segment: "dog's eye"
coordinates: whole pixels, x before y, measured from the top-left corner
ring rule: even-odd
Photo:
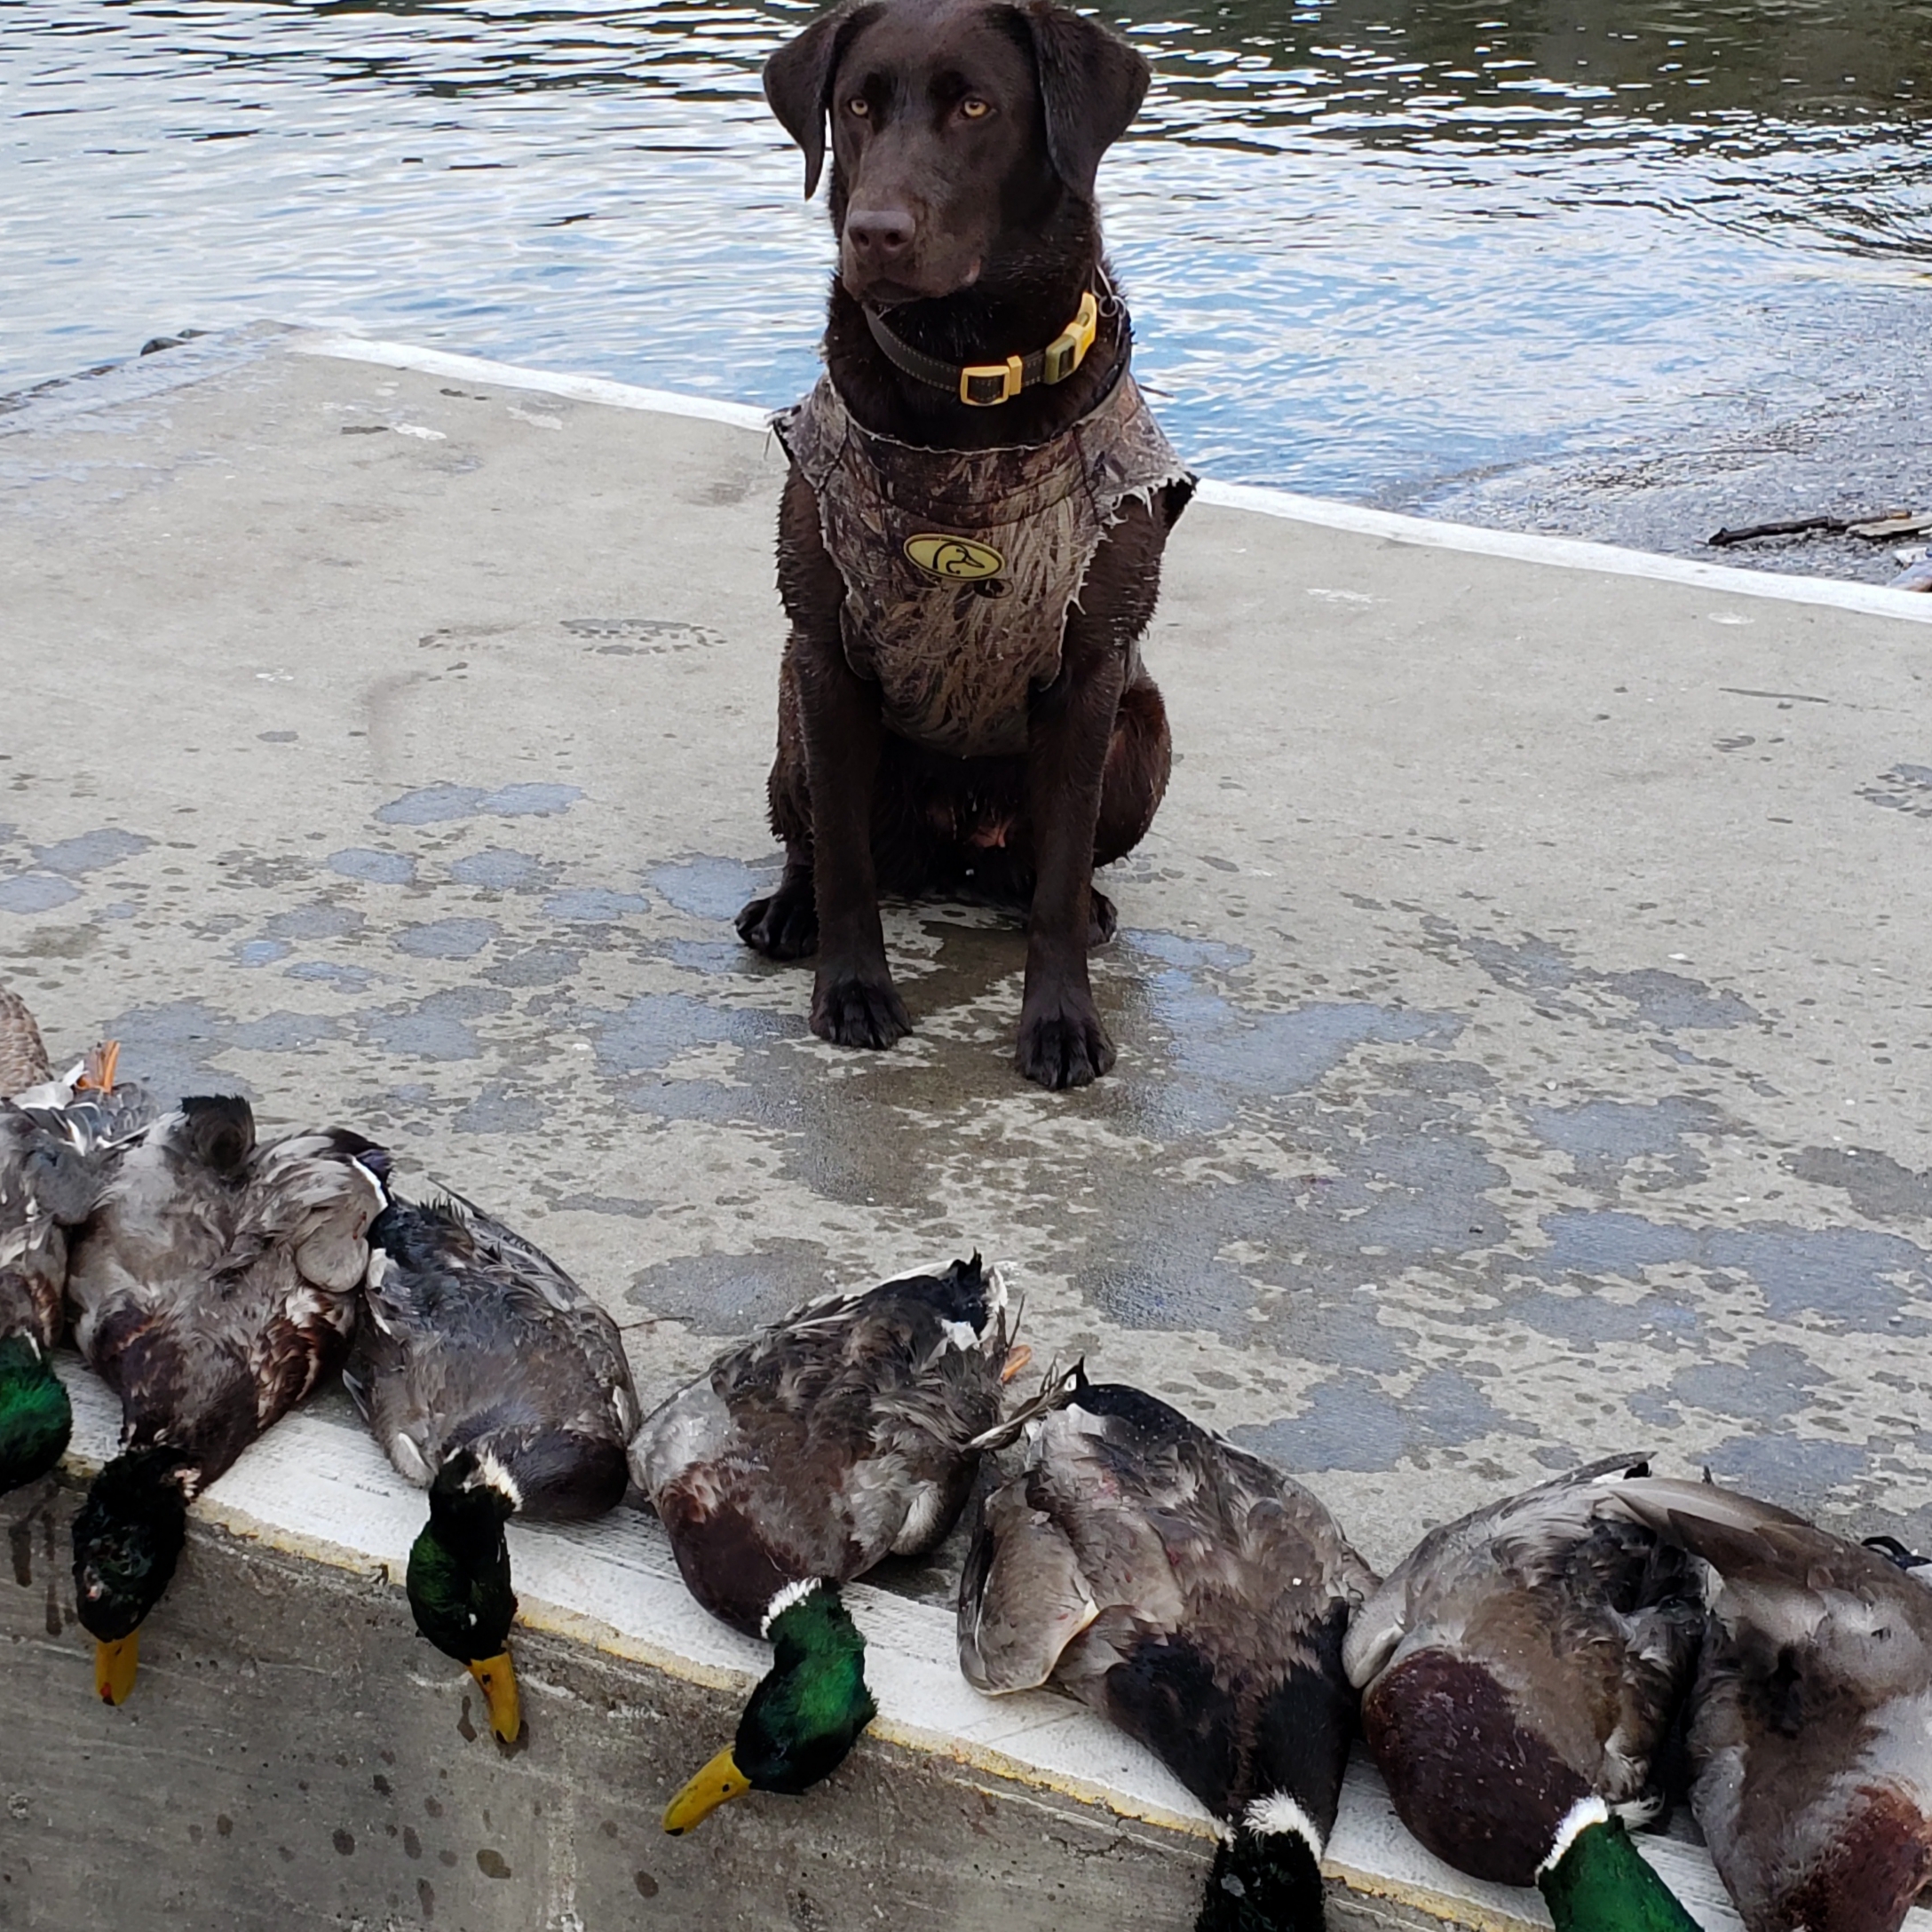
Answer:
[[[965,119],[977,120],[986,117],[992,110],[989,103],[977,97],[967,97],[961,101],[959,111]]]
[[[854,97],[847,102],[848,112],[852,115],[859,118],[866,118],[869,114],[869,105],[863,98]]]

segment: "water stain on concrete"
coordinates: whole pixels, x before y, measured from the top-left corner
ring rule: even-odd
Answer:
[[[1722,1110],[1706,1100],[1678,1097],[1650,1102],[1597,1100],[1566,1105],[1529,1105],[1524,1111],[1538,1136],[1572,1158],[1575,1181],[1613,1199],[1628,1179],[1641,1192],[1692,1184],[1707,1177],[1709,1161],[1690,1142],[1721,1140],[1729,1125]]]
[[[552,783],[519,783],[488,788],[442,783],[407,792],[376,812],[376,819],[384,824],[421,826],[485,815],[506,817],[558,815],[567,811],[572,804],[586,796],[580,788]]]
[[[494,920],[453,917],[402,926],[397,930],[392,942],[399,951],[416,957],[461,960],[471,959],[501,935],[501,928]]]
[[[1766,1431],[1760,1415],[1749,1433],[1737,1434],[1712,1445],[1705,1459],[1716,1480],[1755,1495],[1776,1498],[1785,1505],[1811,1515],[1828,1513],[1833,1508],[1832,1490],[1854,1483],[1865,1474],[1870,1461],[1867,1450],[1851,1443],[1794,1432],[1787,1426]]]
[[[503,1082],[489,1082],[453,1118],[454,1131],[471,1135],[535,1134],[542,1128],[548,1118],[548,1111],[541,1102],[528,1094],[512,1094]]]
[[[642,895],[594,888],[579,888],[555,893],[543,901],[542,911],[544,917],[561,923],[606,923],[647,911],[650,901]]]
[[[103,1032],[122,1042],[123,1065],[139,1069],[140,1081],[170,1104],[190,1093],[240,1092],[254,1097],[249,1083],[232,1074],[213,1069],[210,1063],[234,1045],[232,1021],[203,1001],[185,999],[124,1010],[107,1023]]]
[[[335,986],[348,993],[360,993],[376,982],[379,976],[366,968],[328,962],[305,961],[286,968],[286,977]]]
[[[413,1003],[363,1010],[355,1018],[361,1037],[385,1051],[402,1057],[442,1062],[467,1061],[481,1057],[484,1051],[471,1022],[507,1013],[512,1004],[507,993],[478,986],[463,986],[432,994]]]
[[[1813,1146],[1786,1158],[1785,1166],[1796,1178],[1845,1191],[1856,1212],[1873,1221],[1893,1221],[1902,1217],[1932,1221],[1932,1173],[1910,1169],[1881,1152],[1865,1148],[1831,1148]]]
[[[759,867],[732,859],[694,853],[650,868],[645,878],[672,907],[693,917],[721,921],[732,919],[748,900],[772,888],[780,867],[776,859]]]
[[[1668,1384],[1670,1396],[1684,1406],[1729,1417],[1761,1417],[1767,1413],[1787,1414],[1804,1405],[1810,1393],[1827,1381],[1825,1374],[1799,1350],[1787,1343],[1765,1343],[1750,1349],[1743,1363],[1709,1361],[1689,1364],[1678,1371]]]
[[[484,977],[494,984],[504,987],[530,988],[548,987],[568,982],[575,977],[583,956],[578,952],[552,947],[529,946],[506,955],[501,953],[485,970]]]
[[[0,912],[20,915],[28,915],[51,910],[80,898],[80,890],[67,878],[46,873],[20,873],[0,880]]]
[[[321,900],[272,915],[263,925],[263,931],[269,938],[306,941],[357,937],[364,930],[366,922],[360,911]]]
[[[37,864],[45,870],[76,878],[112,867],[150,849],[154,842],[151,838],[119,828],[102,828],[44,846],[31,848]]]
[[[1561,1211],[1542,1219],[1548,1247],[1526,1270],[1551,1280],[1580,1276],[1586,1282],[1608,1275],[1640,1283],[1651,1268],[1691,1270],[1719,1284],[1747,1282],[1757,1289],[1770,1315],[1784,1322],[1809,1317],[1836,1330],[1884,1328],[1896,1315],[1917,1327],[1918,1319],[1901,1313],[1907,1298],[1932,1298],[1932,1254],[1903,1237],[1849,1228],[1817,1230],[1777,1222],[1755,1222],[1732,1227],[1683,1227],[1651,1221],[1627,1212]]]
[[[841,1271],[823,1244],[784,1237],[763,1238],[748,1255],[729,1255],[714,1250],[656,1264],[634,1273],[626,1298],[632,1306],[653,1316],[683,1321],[703,1334],[734,1335],[780,1319],[804,1303],[836,1289],[872,1286],[851,1279],[851,1270]]]
[[[451,877],[459,884],[490,891],[531,891],[546,890],[560,874],[562,867],[543,861],[535,855],[513,850],[491,848],[455,859],[449,868]]]
[[[1540,1010],[1580,1017],[1620,1030],[1648,1028],[1659,1031],[1727,1029],[1757,1020],[1761,1016],[1743,999],[1683,974],[1658,968],[1611,973],[1580,965],[1561,946],[1532,936],[1511,943],[1463,931],[1444,918],[1430,915],[1421,921],[1422,930],[1437,946],[1471,960],[1498,985],[1531,1000]]]
[[[372,848],[348,848],[329,854],[327,863],[330,870],[340,875],[369,883],[408,884],[415,881],[416,862],[407,855]]]
[[[1912,816],[1932,820],[1932,766],[1899,763],[1869,783],[1859,788],[1857,796],[1864,801]]]
[[[578,1019],[590,1039],[599,1071],[620,1079],[663,1068],[682,1051],[701,1044],[727,1043],[750,1047],[802,1033],[802,1023],[758,1010],[730,1008],[679,994],[645,994],[616,1010],[585,1009]]]
[[[1473,1380],[1451,1369],[1438,1368],[1426,1372],[1398,1394],[1368,1375],[1350,1371],[1316,1386],[1301,1413],[1271,1423],[1234,1429],[1232,1439],[1291,1470],[1342,1469],[1368,1471],[1385,1469],[1441,1448],[1462,1446],[1498,1432],[1529,1433],[1524,1428],[1497,1410]]]

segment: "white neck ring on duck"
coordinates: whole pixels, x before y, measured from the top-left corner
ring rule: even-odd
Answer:
[[[1293,1795],[1285,1791],[1278,1791],[1252,1801],[1244,1810],[1240,1821],[1242,1828],[1258,1836],[1290,1833],[1302,1839],[1318,1863],[1324,1854],[1324,1835]]]
[[[1534,1874],[1539,1879],[1556,1869],[1582,1833],[1594,1826],[1606,1823],[1610,1817],[1609,1809],[1602,1798],[1593,1793],[1577,1801],[1564,1816],[1556,1831],[1549,1852]]]
[[[503,1464],[487,1449],[475,1451],[476,1463],[475,1485],[489,1488],[508,1500],[514,1513],[521,1511],[523,1499],[520,1489]]]
[[[809,1579],[786,1585],[773,1595],[766,1608],[760,1625],[760,1636],[768,1640],[772,1625],[788,1611],[822,1588],[822,1579]]]

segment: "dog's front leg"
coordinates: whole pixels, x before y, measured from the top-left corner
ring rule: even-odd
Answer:
[[[1092,1000],[1088,962],[1095,838],[1107,757],[1127,675],[1128,649],[1115,623],[1075,609],[1069,612],[1059,677],[1033,701],[1029,730],[1028,789],[1036,851],[1036,880],[1031,909],[1026,970],[1016,1064],[1025,1077],[1055,1089],[1088,1084],[1112,1068],[1116,1054]]]
[[[883,1049],[911,1030],[910,1017],[892,985],[885,954],[872,845],[873,801],[884,732],[877,688],[852,672],[835,629],[830,636],[793,637],[812,811],[820,952],[809,1023],[816,1034],[835,1044]]]

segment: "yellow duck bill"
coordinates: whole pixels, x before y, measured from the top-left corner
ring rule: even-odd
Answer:
[[[743,1794],[751,1788],[750,1782],[737,1767],[731,1747],[721,1751],[685,1784],[663,1812],[662,1829],[677,1836],[693,1828],[719,1806]]]
[[[493,1658],[471,1661],[467,1667],[487,1698],[492,1728],[498,1738],[505,1744],[514,1743],[521,1730],[520,1698],[511,1659],[507,1650]]]
[[[138,1669],[139,1630],[115,1641],[97,1640],[95,1652],[95,1687],[97,1695],[106,1703],[118,1706],[131,1695]]]

